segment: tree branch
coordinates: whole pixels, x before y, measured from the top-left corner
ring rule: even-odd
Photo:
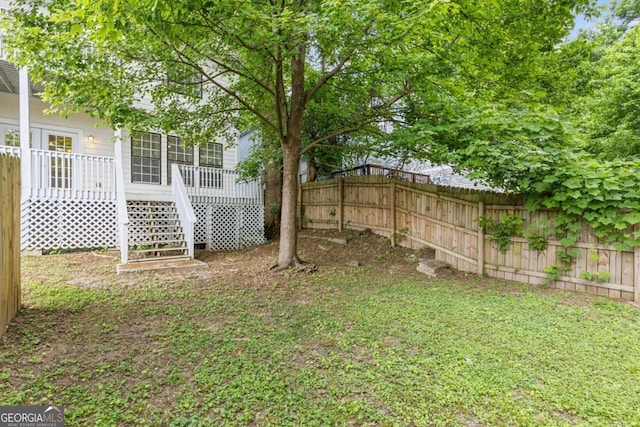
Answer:
[[[198,56],[204,57],[216,65],[226,70],[230,73],[246,79],[254,83],[273,96],[273,90],[259,79],[251,74],[248,74],[240,70],[233,67],[227,63],[205,54],[193,46],[187,41],[177,35],[178,40],[191,50]],[[176,53],[186,58],[186,55],[174,45],[170,45]],[[240,63],[243,69],[248,69],[244,65]],[[189,61],[192,63],[198,65],[195,61]]]
[[[309,102],[318,90],[324,86],[329,80],[342,70],[347,61],[351,58],[356,51],[358,47],[354,46],[341,58],[334,68],[322,76],[311,89],[307,94],[305,98],[305,105]]]
[[[275,98],[274,96],[276,110],[278,137],[283,144],[284,142],[287,131],[286,127],[286,123],[288,116],[287,110],[286,95],[284,84],[284,79],[283,61],[280,44],[276,44],[275,49],[275,55],[276,59],[275,66]]]
[[[220,82],[216,80],[216,76],[223,75],[219,73],[212,77],[198,62],[192,60],[168,38],[162,38],[158,32],[153,27],[147,26],[148,30],[153,34],[166,46],[177,55],[180,60],[198,70],[202,75],[206,77],[209,82],[225,93],[230,96],[261,120],[265,125],[273,129],[277,129],[273,123],[264,115],[237,93]],[[225,69],[231,74],[240,75],[258,84],[260,84],[249,76],[245,76],[240,72],[227,66],[226,64],[213,61],[217,65]],[[178,37],[178,40],[186,45],[197,54],[201,53]]]
[[[398,101],[410,93],[410,86],[406,86],[403,90],[395,94],[380,106],[372,107],[369,114],[365,114],[345,125],[337,128],[333,131],[313,141],[302,150],[302,154],[303,154],[320,145],[321,143],[339,135],[345,135],[362,129],[368,125],[378,122],[381,115],[379,111],[390,107]]]

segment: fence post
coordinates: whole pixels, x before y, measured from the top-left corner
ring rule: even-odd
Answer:
[[[0,154],[0,338],[4,333],[6,328],[20,308],[21,302],[20,251],[20,207],[21,203],[20,175],[21,171],[20,166],[21,160],[16,157]]]
[[[298,224],[298,231],[302,230],[303,222],[302,213],[303,209],[302,188],[302,183],[298,182],[297,191],[297,201],[298,209],[296,209]]]
[[[477,237],[478,241],[477,256],[477,260],[478,264],[477,273],[480,275],[484,275],[485,253],[485,238],[484,227],[478,223],[478,232]],[[478,217],[481,217],[485,215],[485,205],[483,201],[479,201],[478,206]]]
[[[337,214],[338,224],[338,231],[341,232],[343,231],[344,216],[344,183],[343,178],[338,178],[338,210]]]
[[[396,185],[394,181],[391,181],[390,186],[390,205],[391,227],[391,246],[394,247],[396,246]]]
[[[633,301],[637,303],[640,302],[640,246],[634,246],[634,292]],[[636,231],[640,231],[640,226],[636,225],[635,227]]]

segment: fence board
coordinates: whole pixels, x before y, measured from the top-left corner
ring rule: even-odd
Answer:
[[[0,154],[0,337],[4,334],[7,327],[21,307],[20,256],[20,162],[18,157],[9,156],[4,154]]]
[[[511,237],[512,244],[506,254],[501,253],[492,238],[478,223],[478,216],[487,215],[499,222],[504,215],[516,213],[525,219],[525,229],[545,236],[555,211],[547,209],[531,212],[526,211],[523,197],[480,191],[442,187],[433,185],[398,182],[393,183],[389,178],[381,176],[342,177],[342,190],[337,180],[303,184],[301,192],[301,209],[304,213],[303,226],[310,228],[339,228],[336,213],[342,206],[344,227],[360,229],[369,228],[382,235],[390,236],[399,229],[407,229],[407,234],[398,240],[398,244],[413,247],[427,245],[436,249],[436,257],[464,271],[474,271],[496,277],[542,285],[547,279],[545,268],[558,262],[556,252],[566,249],[558,241],[564,236],[549,236],[547,250],[541,251],[530,248],[528,240],[522,237]],[[563,289],[583,291],[615,298],[638,299],[640,291],[640,249],[620,251],[606,244],[599,243],[591,228],[583,221],[580,237],[574,247],[578,250],[578,255],[565,275],[549,284]],[[584,270],[590,273],[610,273],[609,279],[587,280],[580,276]]]

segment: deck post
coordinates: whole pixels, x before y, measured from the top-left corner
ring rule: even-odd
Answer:
[[[31,195],[32,179],[31,155],[30,144],[31,139],[30,122],[30,103],[31,91],[28,70],[26,67],[21,67],[19,71],[19,112],[20,134],[21,181],[21,197],[23,201],[27,200]]]
[[[129,237],[128,228],[129,222],[124,181],[124,177],[122,165],[122,133],[120,128],[116,129],[114,134],[116,140],[115,145],[115,176],[116,200],[118,217],[119,233],[119,240],[121,255],[121,263],[126,265],[128,261]]]

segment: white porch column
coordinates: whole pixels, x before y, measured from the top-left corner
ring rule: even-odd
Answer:
[[[115,174],[117,213],[119,229],[119,237],[118,242],[121,253],[121,260],[122,264],[127,264],[128,260],[128,250],[129,246],[128,227],[129,222],[127,209],[123,170],[122,165],[122,130],[119,128],[114,131],[115,141]]]
[[[30,197],[32,176],[30,145],[30,103],[31,91],[28,71],[26,67],[22,67],[19,71],[19,107],[20,129],[20,146],[21,168],[21,197],[23,201]]]
[[[122,164],[122,132],[121,128],[117,128],[114,132],[115,140],[115,162],[118,163]]]

